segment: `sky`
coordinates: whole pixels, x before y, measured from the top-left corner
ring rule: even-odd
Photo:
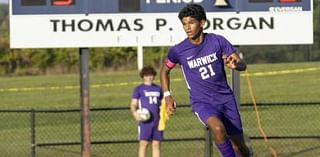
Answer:
[[[8,3],[8,0],[0,0],[0,3]]]

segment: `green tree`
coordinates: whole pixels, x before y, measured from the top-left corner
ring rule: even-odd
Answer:
[[[79,54],[77,49],[65,49],[62,48],[58,49],[53,49],[55,57],[54,63],[53,63],[51,68],[55,68],[56,69],[55,71],[59,73],[67,73],[76,72],[79,66]]]

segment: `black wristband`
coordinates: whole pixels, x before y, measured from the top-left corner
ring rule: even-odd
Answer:
[[[235,69],[239,71],[242,71],[246,70],[246,64],[244,62],[240,61],[241,62],[236,63],[236,68]]]

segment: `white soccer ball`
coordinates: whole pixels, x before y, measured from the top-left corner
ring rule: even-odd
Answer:
[[[137,114],[138,113],[140,117],[143,122],[148,121],[150,118],[151,117],[150,112],[148,109],[144,108],[141,108],[137,110]]]

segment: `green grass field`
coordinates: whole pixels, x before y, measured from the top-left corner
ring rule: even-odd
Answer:
[[[303,63],[271,64],[247,65],[257,102],[320,102],[320,92],[319,88],[320,80],[320,62]],[[27,76],[19,77],[0,77],[0,85],[1,109],[69,109],[79,108],[79,77],[77,73],[68,75]],[[319,136],[320,117],[319,115],[320,109],[319,105],[292,106],[288,107],[278,106],[259,106],[263,127],[267,135],[272,136]],[[118,71],[105,73],[90,73],[90,104],[91,108],[110,107],[128,107],[133,88],[141,81],[137,71]],[[0,151],[4,156],[13,157],[31,157],[30,113],[16,113],[0,112]],[[80,124],[79,113],[36,113],[36,143],[59,142],[79,142]],[[120,111],[104,112],[91,112],[91,141],[116,140],[134,140],[136,136],[136,124],[128,111]],[[204,130],[192,114],[189,108],[178,108],[177,114],[170,119],[166,133],[166,138],[194,138],[203,137]],[[302,157],[312,157],[320,153],[320,143],[318,139],[272,139],[268,141],[277,151],[279,156]],[[173,157],[180,156],[196,157],[204,156],[204,141],[190,141],[188,142],[164,142],[163,147],[163,156]],[[137,156],[137,144],[122,144],[92,145],[92,156],[102,157],[107,156]],[[37,156],[43,157],[62,156],[70,157],[79,155],[79,146],[57,146],[55,147],[45,147],[37,148]],[[188,94],[179,69],[175,69],[172,73],[172,92],[178,104],[188,104]],[[255,112],[252,107],[241,107],[241,113],[246,133],[250,136],[261,136],[256,124]],[[265,146],[263,140],[251,140],[257,157],[271,156],[269,151]],[[246,79],[242,74],[240,86],[241,90],[241,103],[251,103],[251,98],[249,94]],[[214,156],[217,156],[216,150]]]
[[[0,83],[1,109],[28,109],[33,108],[37,109],[60,108],[79,108],[79,74],[70,74],[68,75],[25,76],[19,77],[0,77]],[[250,74],[282,71],[289,70],[288,74],[268,74],[255,76],[250,76],[257,101],[261,102],[282,101],[287,101],[291,102],[300,101],[314,101],[319,100],[319,92],[318,85],[320,82],[319,71],[320,62],[310,62],[308,63],[272,64],[266,64],[248,65],[248,70]],[[116,71],[105,73],[90,73],[90,105],[92,108],[99,107],[128,106],[133,88],[141,82],[137,71]],[[176,99],[179,104],[188,104],[188,94],[180,71],[177,67],[172,73],[172,90]],[[244,75],[241,78],[241,103],[252,102],[248,92],[248,88]],[[307,71],[293,72],[297,69],[306,70]],[[316,70],[307,70],[314,67]],[[156,82],[159,83],[158,76]]]

